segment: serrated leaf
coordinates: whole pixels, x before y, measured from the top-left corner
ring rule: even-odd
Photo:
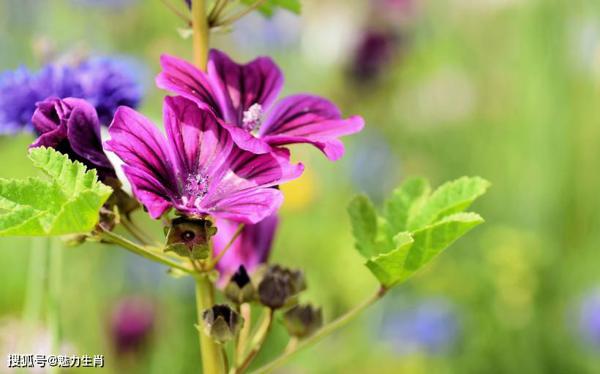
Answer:
[[[98,182],[95,170],[87,171],[84,165],[78,162],[70,161],[67,156],[52,149],[42,147],[31,150],[29,156],[34,165],[43,171],[51,179],[30,178],[23,180],[10,180],[0,179],[0,236],[43,236],[87,233],[93,229],[98,220],[98,212],[111,193],[111,188]]]
[[[471,205],[473,201],[485,193],[490,184],[488,181],[478,177],[463,177],[453,181],[444,184],[431,194],[418,213],[413,216],[409,219],[408,226],[409,231],[413,231],[435,222],[440,219],[451,214],[464,211]]]
[[[429,183],[425,178],[412,178],[407,180],[399,187],[393,191],[392,195],[385,205],[384,210],[384,214],[388,222],[393,233],[401,232],[407,230],[407,225],[410,217],[414,215],[425,202],[429,195],[431,190]]]

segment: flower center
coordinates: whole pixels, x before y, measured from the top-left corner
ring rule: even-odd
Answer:
[[[261,104],[256,103],[251,106],[247,110],[243,112],[242,128],[249,132],[257,131],[262,123],[263,119],[263,110]]]
[[[208,191],[208,178],[200,174],[190,174],[187,178],[185,184],[184,191],[184,195],[182,198],[183,203],[186,205],[196,205],[198,199],[200,199],[206,195]]]

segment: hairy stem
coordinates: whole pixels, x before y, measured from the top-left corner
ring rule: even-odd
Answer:
[[[206,333],[202,327],[203,313],[205,310],[211,308],[214,304],[214,286],[206,275],[201,274],[196,277],[196,298],[198,325],[198,330],[201,349],[203,369],[203,374],[220,374],[225,373],[225,366],[223,360],[221,349],[215,341],[209,336]]]
[[[193,42],[193,54],[194,62],[201,70],[205,71],[207,63],[209,46],[209,27],[206,12],[206,7],[205,0],[192,0],[192,20]]]
[[[279,357],[268,364],[256,370],[252,373],[266,373],[278,368],[284,364],[297,352],[310,346],[345,325],[367,308],[383,297],[388,289],[381,287],[374,295],[335,320],[324,326],[312,336],[302,341],[293,349],[291,349]]]
[[[100,235],[100,238],[106,242],[118,245],[136,254],[156,262],[158,262],[170,267],[192,274],[193,270],[165,256],[160,255],[146,248],[136,244],[126,239],[115,233],[107,231],[103,231]]]

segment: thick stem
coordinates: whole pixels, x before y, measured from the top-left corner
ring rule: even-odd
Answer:
[[[220,374],[225,373],[225,368],[220,347],[217,344],[210,336],[208,336],[202,327],[203,312],[214,305],[214,289],[212,283],[206,275],[201,274],[196,277],[196,297],[199,339],[200,340],[203,369],[203,374]]]
[[[205,71],[207,63],[209,46],[209,27],[206,12],[206,7],[205,0],[192,0],[192,19],[193,41],[193,54],[194,62],[201,70]]]
[[[302,341],[293,349],[286,352],[282,355],[268,364],[254,371],[253,374],[266,373],[278,368],[288,361],[295,353],[310,346],[345,325],[367,308],[384,296],[387,290],[386,288],[381,287],[374,295],[335,320],[324,326],[312,336]]]

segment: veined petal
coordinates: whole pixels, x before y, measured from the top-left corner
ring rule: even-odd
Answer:
[[[180,167],[170,152],[165,138],[155,126],[146,118],[132,109],[125,107],[120,107],[117,111],[113,121],[109,128],[110,140],[105,143],[106,149],[117,154],[126,165],[124,170],[134,189],[134,193],[139,201],[146,206],[153,218],[158,218],[165,210],[169,200],[178,193],[178,182],[176,176]]]
[[[164,122],[168,140],[182,168],[180,178],[186,179],[190,175],[199,175],[210,176],[218,174],[232,149],[233,141],[225,128],[219,124],[218,120],[210,110],[201,108],[193,102],[182,97],[166,97],[164,108]]]
[[[237,125],[243,125],[243,113],[249,109],[252,105],[257,104],[267,110],[279,94],[283,84],[283,75],[273,60],[267,57],[260,57],[246,64],[238,64],[232,60],[223,52],[211,49],[207,69],[208,75],[225,121]]]
[[[236,271],[241,264],[249,271],[253,271],[259,264],[266,262],[270,253],[275,233],[279,220],[277,214],[266,218],[256,224],[249,224],[244,226],[241,233],[218,263],[217,268],[221,273],[221,278],[225,278]],[[214,238],[215,255],[217,255],[222,251],[232,238],[238,227],[239,223],[231,220],[217,219],[216,224],[218,231]]]
[[[222,124],[230,133],[236,145],[245,150],[249,151],[253,153],[260,154],[271,152],[274,149],[264,140],[255,136],[249,132],[235,125]]]
[[[193,101],[200,106],[207,107],[215,112],[217,116],[221,117],[221,113],[220,108],[212,89],[207,75],[195,66],[184,60],[168,55],[162,55],[160,59],[161,66],[163,70],[156,78],[156,83],[159,88],[166,89]]]
[[[321,97],[303,94],[288,97],[278,102],[264,124],[260,129],[259,136],[272,146],[277,146],[296,143],[308,143],[314,145],[326,154],[329,159],[334,160],[339,159],[343,154],[344,150],[343,145],[337,138],[341,136],[352,134],[361,130],[365,124],[360,116],[353,116],[346,119],[342,118],[338,108],[331,102]]]

